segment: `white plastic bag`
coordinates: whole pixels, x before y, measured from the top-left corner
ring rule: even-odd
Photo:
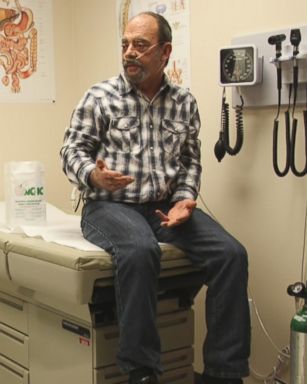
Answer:
[[[20,162],[9,162],[5,164],[4,174],[5,176],[5,197],[6,225],[11,229],[15,229],[21,225],[44,225],[46,222],[46,207],[44,181],[44,169],[43,164],[37,161],[22,161]]]

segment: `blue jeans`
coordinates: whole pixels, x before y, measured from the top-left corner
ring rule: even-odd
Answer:
[[[203,349],[205,372],[209,375],[218,377],[239,378],[249,375],[248,359],[250,351],[250,322],[247,292],[248,270],[247,254],[245,248],[210,217],[198,208],[194,210],[189,220],[179,226],[171,228],[160,227],[160,220],[155,213],[156,208],[168,213],[170,206],[168,201],[140,204],[130,204],[106,201],[88,201],[82,211],[82,230],[85,238],[112,254],[114,269],[116,298],[120,333],[119,350],[117,358],[119,366],[124,373],[140,366],[152,367],[158,374],[162,369],[160,361],[160,341],[156,326],[157,288],[160,265],[161,252],[158,242],[171,243],[185,251],[192,264],[203,271],[203,283],[208,286],[206,298],[206,313],[207,333]]]

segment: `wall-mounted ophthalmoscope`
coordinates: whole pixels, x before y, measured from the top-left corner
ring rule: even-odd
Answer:
[[[281,34],[270,36],[268,39],[268,43],[275,46],[275,58],[271,59],[271,62],[276,65],[277,81],[277,92],[278,96],[277,107],[277,113],[274,120],[273,131],[273,166],[276,174],[281,177],[285,176],[289,171],[290,169],[295,176],[301,177],[307,175],[307,81],[305,85],[306,89],[306,107],[303,113],[303,120],[305,136],[305,155],[306,159],[305,164],[302,170],[298,170],[295,157],[298,120],[295,116],[298,89],[299,85],[299,47],[301,40],[301,33],[299,29],[292,29],[290,33],[290,42],[293,48],[291,56],[286,57],[282,57],[282,43],[286,38],[286,34]],[[288,106],[284,113],[285,129],[286,158],[284,167],[282,170],[278,163],[278,150],[279,122],[279,118],[281,106],[281,99],[283,75],[283,69],[287,63],[288,71],[290,67],[292,71],[292,80],[288,85]],[[292,114],[291,111],[291,99],[292,101]],[[288,64],[292,64],[291,68]]]

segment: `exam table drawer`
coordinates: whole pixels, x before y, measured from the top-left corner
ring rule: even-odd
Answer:
[[[194,343],[194,313],[192,309],[188,310],[183,310],[172,313],[159,315],[157,320],[159,333],[161,340],[161,348],[162,352],[173,350],[190,346]],[[115,326],[107,326],[93,329],[94,335],[94,353],[93,364],[95,368],[114,364],[118,346],[118,327],[114,325]]]
[[[2,354],[21,365],[24,367],[29,368],[28,359],[28,355],[29,337],[1,323],[0,324],[0,354]]]
[[[10,360],[5,358],[5,357],[0,355],[0,383],[7,384],[29,384],[29,371],[24,368],[16,364]]]
[[[0,322],[10,326],[10,327],[15,329],[25,334],[28,334],[28,308],[27,303],[19,299],[5,294],[0,291]]]

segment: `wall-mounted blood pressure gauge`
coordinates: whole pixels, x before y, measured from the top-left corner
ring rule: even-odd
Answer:
[[[258,82],[258,61],[257,50],[254,45],[242,45],[238,46],[233,46],[222,48],[220,50],[220,85],[225,86],[236,86],[253,85]]]

